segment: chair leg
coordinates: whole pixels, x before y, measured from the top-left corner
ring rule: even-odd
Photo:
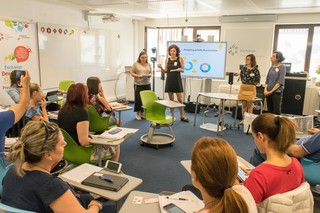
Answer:
[[[171,126],[168,126],[168,127],[170,130],[173,137],[174,139],[175,137],[175,135],[173,131]]]
[[[147,143],[150,143],[152,139],[156,125],[152,123],[151,123],[149,128],[148,133]]]

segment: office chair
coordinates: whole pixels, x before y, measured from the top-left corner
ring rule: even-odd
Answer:
[[[85,163],[92,163],[92,161],[90,159],[91,156],[93,152],[93,147],[92,145],[84,146],[79,146],[73,139],[65,130],[60,128],[61,131],[67,144],[64,149],[63,159],[64,158],[68,163],[79,165]]]
[[[101,133],[112,127],[109,127],[108,125],[110,117],[109,115],[104,116],[100,116],[100,115],[97,111],[92,105],[88,105],[89,121],[89,130],[90,132]]]
[[[2,158],[0,156],[0,182],[1,183],[3,182],[2,181],[7,172],[13,164],[11,164],[7,166],[5,164]],[[0,184],[0,195],[2,194],[3,186]]]
[[[320,194],[320,189],[319,191],[320,183],[320,162],[316,163],[311,160],[308,159],[303,157],[304,158],[300,158],[300,161],[302,165],[304,171],[305,179],[311,186],[311,190],[316,193],[319,194]]]
[[[175,138],[173,131],[171,127],[175,118],[166,115],[166,107],[155,102],[155,101],[159,100],[158,99],[154,91],[149,90],[145,90],[140,92],[142,102],[146,120],[151,122],[148,133],[142,136],[141,137],[141,145],[144,145],[144,143],[151,144],[155,144],[155,148],[158,149],[159,145],[166,144],[170,144],[171,146]],[[159,132],[155,133],[155,129],[158,129],[164,126],[168,127],[172,135],[168,134]]]
[[[59,82],[59,90],[61,90],[65,92],[67,92],[71,84],[73,84],[76,82],[73,80],[63,80]],[[58,103],[59,104],[61,105],[62,104],[62,100],[59,100]],[[63,94],[60,94],[57,96],[62,97],[63,97]]]
[[[36,213],[36,212],[25,210],[20,209],[18,208],[12,207],[2,203],[1,201],[0,204],[0,210],[1,210],[0,212],[13,213]]]

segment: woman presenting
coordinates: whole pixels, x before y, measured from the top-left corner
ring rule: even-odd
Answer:
[[[170,57],[166,59],[165,64],[165,68],[163,68],[161,64],[157,64],[161,71],[167,74],[166,84],[165,88],[165,92],[169,94],[169,98],[172,102],[174,99],[174,94],[175,92],[179,103],[182,103],[183,97],[183,87],[181,77],[181,72],[184,72],[184,63],[183,59],[179,57],[180,53],[180,48],[176,45],[173,44],[168,47],[168,52]],[[180,117],[181,121],[185,122],[189,122],[188,118],[184,116],[184,111],[183,106],[179,108],[180,113]]]
[[[266,97],[267,106],[268,112],[280,115],[281,113],[281,105],[284,88],[285,79],[286,67],[280,63],[285,60],[285,58],[282,53],[278,51],[274,51],[272,55],[271,60],[272,65],[269,70],[267,75],[266,80],[264,91],[264,94]]]
[[[260,83],[260,74],[256,60],[255,56],[252,54],[250,54],[246,56],[245,66],[242,67],[240,72],[240,76],[242,84],[241,84],[238,96],[238,100],[242,100],[242,120],[239,124],[243,124],[244,118],[244,114],[245,112],[252,113],[253,111],[252,101],[256,96],[256,85]]]
[[[151,90],[150,80],[151,74],[151,67],[147,59],[148,58],[147,53],[143,51],[143,52],[140,53],[138,58],[136,62],[134,63],[130,72],[131,76],[134,77],[134,85],[135,97],[134,110],[136,113],[136,118],[137,120],[141,120],[141,116],[143,116],[142,102],[141,99],[140,95],[140,91],[147,90]]]

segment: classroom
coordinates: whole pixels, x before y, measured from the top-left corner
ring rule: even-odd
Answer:
[[[118,132],[105,133],[109,136],[122,134],[121,138],[112,137],[118,144],[102,143],[100,138],[93,143],[85,142],[100,148],[107,145],[115,148],[111,153],[121,153],[115,160],[122,164],[122,176],[129,180],[119,192],[100,189],[93,191],[99,196],[108,200],[107,205],[113,212],[171,212],[161,207],[171,203],[164,199],[168,196],[174,199],[184,195],[189,199],[200,200],[195,195],[183,194],[182,187],[194,184],[190,168],[193,149],[198,139],[205,136],[226,140],[236,152],[239,164],[244,164],[251,169],[252,157],[258,149],[256,145],[258,138],[251,134],[252,127],[242,111],[245,102],[236,97],[244,84],[240,73],[249,55],[254,54],[259,74],[259,84],[255,87],[257,100],[254,102],[253,113],[268,112],[268,103],[264,89],[269,71],[273,66],[272,57],[279,59],[280,53],[284,60],[279,61],[285,68],[283,79],[284,91],[280,84],[281,96],[280,103],[282,116],[296,121],[301,129],[295,133],[306,135],[309,128],[319,127],[320,61],[320,1],[287,1],[231,0],[224,1],[198,0],[176,0],[154,1],[122,0],[105,1],[99,0],[80,1],[70,0],[15,0],[9,1],[0,0],[0,53],[1,61],[0,100],[1,111],[15,104],[6,91],[10,89],[10,73],[14,70],[28,70],[32,83],[36,83],[43,94],[58,91],[60,82],[65,80],[88,85],[89,77],[98,77],[105,99],[110,102],[114,112],[114,126],[118,125]],[[160,128],[135,110],[135,79],[132,75],[133,67],[144,51],[147,56],[150,72],[150,88],[158,99],[154,102],[164,107],[166,115],[176,117]],[[163,74],[163,69],[167,69],[168,46],[176,44],[180,48],[184,66],[181,81],[183,88],[181,103],[170,102],[166,86],[167,74]],[[98,150],[95,156],[98,160],[95,166],[81,163],[77,171],[72,169],[60,177],[77,188],[82,189],[83,185],[71,180],[82,171],[99,172],[106,161],[101,159],[99,148],[93,148]],[[310,184],[313,197],[310,209],[304,212],[320,212],[319,189],[320,179],[316,185]],[[169,142],[150,143],[148,132],[164,131],[164,135],[156,133],[157,137],[169,138]],[[167,208],[182,208],[181,213],[192,209],[178,201]],[[59,123],[58,114],[47,112],[47,120]],[[200,207],[192,210],[203,213],[207,206],[206,196]],[[90,203],[88,209],[99,207],[96,203]],[[92,115],[89,108],[89,122]],[[308,150],[303,146],[307,155]]]

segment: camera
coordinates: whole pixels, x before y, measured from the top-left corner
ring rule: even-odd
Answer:
[[[16,77],[17,81],[20,81],[22,75],[25,76],[26,74],[27,73],[23,70],[14,70],[16,73]]]
[[[109,160],[107,160],[107,161],[104,168],[109,171],[117,173],[120,173],[121,171],[122,164],[121,163]]]

